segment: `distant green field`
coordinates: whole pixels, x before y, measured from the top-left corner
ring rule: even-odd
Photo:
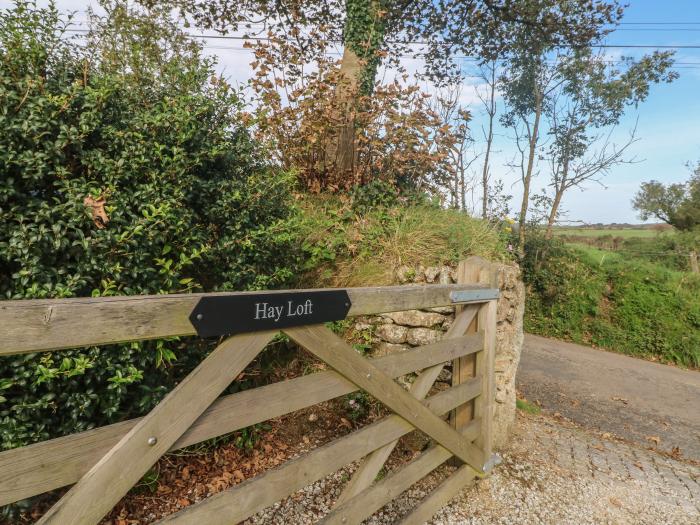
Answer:
[[[654,238],[660,236],[672,234],[672,230],[668,230],[660,232],[656,230],[644,228],[637,229],[633,228],[615,229],[607,229],[603,228],[599,229],[590,228],[558,228],[554,230],[554,234],[558,236],[564,235],[590,237],[600,237],[609,235],[614,237],[631,238]]]

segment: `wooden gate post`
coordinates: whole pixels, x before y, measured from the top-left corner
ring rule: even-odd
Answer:
[[[462,357],[453,361],[452,378],[452,385],[456,386],[477,376],[482,376],[482,393],[478,398],[455,409],[451,415],[451,423],[456,428],[461,428],[477,417],[481,418],[481,435],[476,443],[484,452],[487,459],[491,457],[493,440],[492,431],[493,425],[494,367],[496,344],[497,300],[492,300],[481,306],[479,313],[468,329],[466,333],[484,332],[484,347],[482,352]],[[457,270],[457,283],[487,284],[495,288],[499,287],[496,269],[487,261],[479,257],[471,257],[459,263]],[[458,306],[456,314],[465,307]],[[454,463],[462,464],[455,458]]]

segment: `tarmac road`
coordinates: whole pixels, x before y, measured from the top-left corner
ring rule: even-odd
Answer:
[[[611,433],[630,441],[668,451],[678,446],[684,458],[700,461],[700,372],[681,369],[602,350],[527,334],[516,381],[518,389],[527,400],[538,404],[547,411],[560,414],[588,428]]]

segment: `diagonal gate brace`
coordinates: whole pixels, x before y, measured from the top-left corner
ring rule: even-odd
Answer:
[[[335,504],[336,507],[357,495],[372,484],[383,467],[386,461],[399,441],[394,441],[374,451],[364,459],[339,497]],[[409,388],[410,395],[421,401],[426,396],[444,367],[444,362],[422,370],[421,372]],[[469,305],[463,311],[459,313],[448,331],[444,336],[443,341],[462,336],[477,314],[479,309],[478,305]],[[481,342],[472,349],[477,352],[484,346]]]
[[[144,417],[104,456],[38,521],[39,525],[93,525],[99,522],[148,470],[187,430],[243,369],[264,349],[276,333],[268,331],[234,336],[226,339],[148,414]]]
[[[478,474],[484,475],[483,467],[486,460],[482,451],[477,447],[470,443],[451,426],[434,414],[387,375],[358,354],[355,350],[327,328],[320,325],[309,326],[286,329],[287,335],[328,364],[338,372],[383,403],[418,429],[434,439],[445,448],[476,470]]]

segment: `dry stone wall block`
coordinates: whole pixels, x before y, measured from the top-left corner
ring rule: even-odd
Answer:
[[[413,281],[416,275],[416,271],[414,268],[404,265],[399,267],[396,271],[397,280],[399,284],[405,284]]]
[[[438,341],[442,335],[441,331],[422,327],[420,328],[412,328],[408,330],[407,340],[410,345],[415,346],[427,345]]]
[[[452,380],[452,372],[446,367],[444,368],[443,368],[438,376],[437,381],[445,383],[451,384]]]
[[[398,344],[406,342],[409,330],[406,327],[394,324],[384,324],[377,327],[376,334],[381,340],[391,343]]]
[[[436,267],[427,267],[424,272],[426,283],[435,283],[438,279],[441,272],[440,268]]]
[[[452,274],[452,270],[449,266],[444,266],[440,268],[439,281],[440,284],[453,284]]]
[[[454,307],[450,306],[444,306],[440,307],[436,307],[428,308],[427,311],[438,313],[444,315],[453,315],[454,313]]]
[[[390,343],[388,342],[381,342],[376,348],[372,354],[375,358],[397,353],[403,352],[409,349],[410,347],[406,345]]]
[[[512,265],[496,263],[489,265],[488,271],[493,271],[500,293],[497,309],[497,347],[495,361],[494,447],[499,447],[505,444],[516,417],[515,398],[515,378],[523,342],[523,320],[525,293],[519,267]],[[433,343],[440,339],[444,331],[450,327],[454,319],[454,307],[444,306],[435,308],[398,312],[370,318],[364,321],[374,325],[377,343],[374,357],[405,351],[412,346],[418,346]],[[457,281],[456,267],[444,266],[429,267],[404,265],[396,269],[398,283],[425,286],[434,283],[449,284]],[[439,382],[450,382],[451,373],[448,365],[439,376]]]
[[[354,330],[359,332],[364,331],[371,330],[374,326],[366,322],[357,322],[354,327]]]
[[[398,325],[413,327],[424,327],[429,328],[437,325],[441,325],[447,318],[443,315],[438,313],[415,310],[408,310],[386,314],[386,316],[392,319],[392,321]]]

